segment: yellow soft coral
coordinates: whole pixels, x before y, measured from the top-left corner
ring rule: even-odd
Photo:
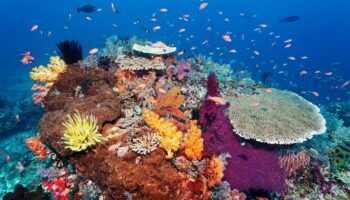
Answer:
[[[185,150],[185,154],[188,158],[200,160],[202,158],[203,146],[203,140],[201,137],[201,135],[202,133],[200,128],[198,128],[196,119],[195,121],[194,119],[192,122],[191,120],[191,125],[187,136],[184,144]]]
[[[67,66],[63,60],[58,56],[53,56],[51,57],[50,58],[50,65],[49,63],[47,67],[41,65],[32,69],[31,73],[30,71],[30,76],[33,80],[43,82],[53,82],[57,80],[60,74],[64,73],[66,70]]]
[[[213,156],[209,163],[209,165],[204,171],[204,175],[206,178],[208,186],[211,187],[221,182],[221,181],[224,176],[223,172],[224,170],[224,164],[218,157],[214,156]]]
[[[166,158],[171,159],[176,151],[180,148],[182,139],[183,139],[183,134],[179,131],[177,130],[176,126],[172,123],[167,121],[154,112],[147,109],[148,108],[143,108],[143,111],[142,115],[144,120],[147,124],[150,127],[158,131],[160,135],[160,140],[162,147],[166,150],[167,154]]]
[[[64,128],[63,132],[64,134],[62,138],[66,148],[70,149],[77,152],[85,150],[90,147],[94,146],[97,143],[102,141],[102,135],[98,133],[98,129],[97,120],[94,116],[90,115],[90,116],[83,116],[77,111],[72,117],[69,113],[67,116],[67,121],[63,123]]]

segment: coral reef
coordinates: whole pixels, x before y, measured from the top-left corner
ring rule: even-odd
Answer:
[[[319,108],[298,95],[291,92],[282,91],[275,89],[270,93],[262,89],[258,89],[258,94],[250,96],[243,96],[228,99],[231,104],[229,115],[236,132],[242,137],[255,140],[261,142],[273,144],[286,144],[301,143],[315,135],[324,133],[326,131],[325,120],[319,112]]]
[[[102,141],[102,135],[98,133],[97,119],[93,115],[87,116],[83,116],[78,112],[71,116],[69,113],[67,116],[67,120],[63,124],[64,127],[62,139],[64,144],[66,149],[67,148],[73,151],[79,152],[87,149]]]
[[[285,191],[285,178],[284,173],[280,167],[277,156],[273,149],[257,144],[253,146],[253,144],[247,145],[247,141],[245,141],[233,133],[232,126],[228,117],[225,112],[229,105],[221,105],[209,100],[205,100],[200,107],[200,124],[207,129],[203,134],[204,142],[204,149],[205,153],[214,154],[229,153],[231,156],[224,172],[224,180],[228,181],[231,187],[241,190],[252,188],[269,190],[284,193]],[[214,96],[220,96],[218,85],[215,74],[209,74],[207,87],[208,91],[207,95]]]
[[[167,68],[166,67],[163,62],[155,61],[157,60],[152,60],[141,57],[130,57],[123,55],[119,56],[114,60],[114,62],[118,67],[119,69],[126,70],[164,70]]]
[[[19,184],[15,186],[14,192],[6,193],[8,194],[4,195],[3,200],[43,200],[48,200],[50,199],[48,195],[46,194],[44,194],[44,192],[42,188],[38,186],[37,190],[33,192],[31,192],[21,184]]]

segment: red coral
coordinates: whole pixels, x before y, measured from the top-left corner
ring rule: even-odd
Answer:
[[[36,157],[42,160],[45,160],[46,158],[46,150],[44,146],[41,142],[40,138],[36,138],[33,137],[26,139],[26,144],[30,150],[36,154]]]
[[[69,183],[67,180],[67,179],[61,177],[53,180],[46,180],[42,181],[42,185],[53,195],[55,200],[69,200],[69,192],[70,190]]]

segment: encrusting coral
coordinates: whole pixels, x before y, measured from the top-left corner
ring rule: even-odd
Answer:
[[[253,139],[257,141],[272,144],[286,144],[301,143],[315,135],[321,134],[326,131],[325,120],[319,112],[321,110],[315,105],[296,94],[291,92],[274,89],[270,92],[267,90],[259,89],[258,94],[249,96],[242,96],[229,99],[230,105],[229,116],[237,134],[246,139]]]
[[[64,134],[62,138],[66,148],[76,152],[79,152],[87,149],[102,141],[102,135],[98,133],[97,119],[93,115],[88,116],[82,115],[77,111],[72,117],[69,113],[67,116],[67,122],[63,123],[64,129]]]
[[[56,81],[59,77],[59,75],[65,72],[67,67],[67,66],[63,60],[58,56],[51,56],[50,59],[50,63],[45,67],[41,65],[32,69],[31,73],[30,71],[30,76],[33,80],[43,82],[52,82]]]
[[[177,129],[175,125],[170,122],[168,122],[163,118],[162,118],[157,114],[155,112],[151,111],[146,108],[143,108],[142,113],[143,118],[147,125],[153,129],[155,129],[160,135],[160,140],[162,148],[166,150],[167,154],[166,158],[170,159],[173,158],[175,152],[181,147],[181,143],[183,138],[183,134],[179,131]]]
[[[204,148],[203,143],[203,139],[201,138],[202,132],[200,128],[198,127],[197,122],[197,121],[193,120],[195,121],[191,121],[191,125],[184,143],[185,153],[186,157],[190,159],[195,159],[200,160],[202,157],[202,153]]]

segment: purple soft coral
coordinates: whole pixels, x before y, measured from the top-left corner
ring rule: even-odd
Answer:
[[[203,133],[205,152],[209,154],[215,154],[217,155],[224,152],[230,153],[232,157],[228,162],[224,173],[225,175],[224,179],[230,183],[231,188],[242,190],[251,188],[256,189],[263,189],[283,193],[285,192],[285,176],[283,171],[280,167],[277,156],[273,150],[259,145],[250,146],[246,145],[241,145],[243,139],[234,134],[232,125],[224,111],[229,107],[229,104],[221,105],[206,99],[202,104],[200,110],[200,123],[207,130]],[[220,96],[218,84],[215,74],[211,73],[208,78],[208,91],[207,96]]]

